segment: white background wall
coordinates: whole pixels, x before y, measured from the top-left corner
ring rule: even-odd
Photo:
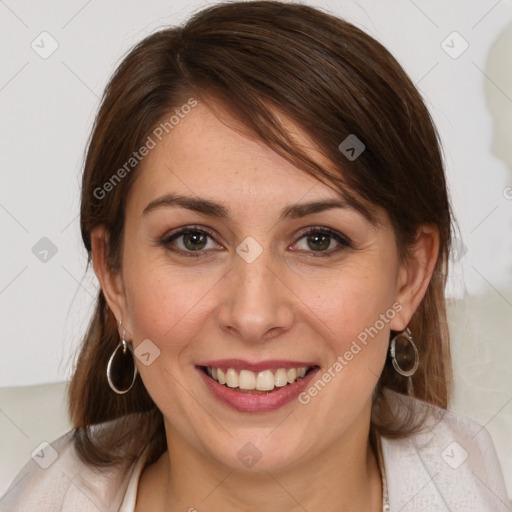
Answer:
[[[0,268],[0,321],[1,329],[0,386],[16,386],[60,381],[70,377],[70,359],[85,329],[97,285],[93,272],[85,273],[86,258],[79,235],[79,182],[84,149],[102,91],[116,64],[134,43],[160,26],[182,22],[192,12],[212,2],[202,1],[49,1],[5,0],[0,3],[0,36],[4,53],[0,73],[0,166],[1,172],[0,213],[2,264]],[[508,0],[365,0],[355,1],[313,0],[309,2],[347,18],[383,43],[395,55],[424,95],[443,140],[452,199],[462,234],[460,258],[455,259],[449,294],[456,299],[451,311],[456,386],[453,408],[485,424],[494,437],[512,489],[512,188],[512,138],[512,2]],[[45,60],[30,47],[33,40],[42,47],[40,32],[47,31],[58,43],[58,49]],[[58,251],[44,263],[33,254],[33,246],[46,236]],[[464,42],[453,36],[441,44],[455,30],[470,46],[455,60],[445,50],[448,44],[454,54]]]

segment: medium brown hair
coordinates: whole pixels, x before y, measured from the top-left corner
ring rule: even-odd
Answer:
[[[388,357],[375,394],[371,432],[387,436],[405,436],[415,428],[409,421],[396,422],[383,390],[388,389],[446,408],[451,371],[444,293],[452,224],[438,135],[419,92],[393,56],[379,43],[352,24],[310,6],[272,1],[222,3],[197,12],[184,26],[162,29],[137,44],[122,61],[106,88],[88,145],[83,176],[80,220],[83,241],[91,264],[91,231],[101,224],[109,231],[108,262],[113,271],[120,269],[126,196],[137,175],[137,165],[104,194],[98,192],[143,144],[157,125],[192,98],[215,101],[231,111],[248,132],[304,171],[335,186],[351,204],[375,223],[376,206],[385,209],[393,225],[400,257],[405,258],[421,223],[437,226],[440,237],[440,252],[428,289],[410,324],[420,356],[420,366],[409,382],[395,372]],[[85,335],[69,390],[69,411],[77,450],[82,460],[98,465],[132,460],[149,444],[149,465],[166,449],[163,418],[139,377],[129,393],[120,396],[110,390],[106,377],[107,361],[119,342],[116,320],[100,289],[94,314]],[[280,124],[276,112],[283,112],[302,129],[330,164],[321,166],[307,155]],[[364,143],[365,149],[359,157],[351,161],[338,147],[351,133]],[[116,419],[113,428],[97,436],[93,425]]]

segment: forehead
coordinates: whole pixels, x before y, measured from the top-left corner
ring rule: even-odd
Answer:
[[[307,194],[308,198],[340,198],[339,192],[298,168],[264,144],[243,134],[235,120],[224,111],[220,111],[221,119],[204,104],[199,104],[158,140],[154,136],[155,146],[137,168],[138,176],[134,186],[141,201],[171,190],[193,195],[238,198],[242,201],[252,200],[281,201],[285,198],[298,200],[303,195]],[[316,152],[307,137],[288,121],[283,120],[296,142],[321,164],[322,156]]]
[[[141,217],[148,206],[167,194],[185,196],[187,200],[194,197],[203,202],[215,203],[214,209],[219,211],[219,204],[226,212],[225,218],[231,217],[237,224],[243,225],[253,222],[269,222],[273,225],[278,221],[336,208],[340,208],[354,220],[364,221],[377,229],[389,229],[389,218],[386,211],[369,203],[355,194],[341,190],[326,178],[313,176],[274,151],[248,131],[239,121],[217,105],[212,109],[199,101],[196,107],[157,140],[137,169],[137,177],[129,191],[126,204],[126,218]],[[281,112],[273,112],[295,145],[321,167],[333,169],[332,164],[315,146],[305,133]],[[334,201],[343,205],[325,205]],[[358,198],[355,205],[349,196]],[[217,212],[206,214],[219,216]]]

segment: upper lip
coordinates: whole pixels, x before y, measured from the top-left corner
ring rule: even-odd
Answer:
[[[295,368],[317,366],[313,362],[281,360],[268,360],[256,362],[252,362],[241,359],[223,359],[219,360],[216,360],[201,362],[196,365],[200,366],[218,368],[223,368],[246,369],[255,372],[257,372],[269,369],[290,368]]]

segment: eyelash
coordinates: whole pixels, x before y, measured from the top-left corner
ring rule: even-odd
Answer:
[[[315,258],[319,258],[330,257],[346,249],[355,248],[349,238],[329,228],[319,226],[315,226],[302,233],[295,243],[308,236],[314,234],[320,234],[327,235],[337,241],[339,245],[336,249],[332,249],[327,251],[305,251],[312,254],[306,257]],[[170,247],[171,242],[187,234],[203,234],[214,240],[213,234],[206,229],[195,226],[189,226],[168,234],[161,240],[161,244],[168,250],[177,253],[186,257],[192,257],[196,258],[208,256],[212,252],[217,252],[213,250],[208,250],[186,251]]]

